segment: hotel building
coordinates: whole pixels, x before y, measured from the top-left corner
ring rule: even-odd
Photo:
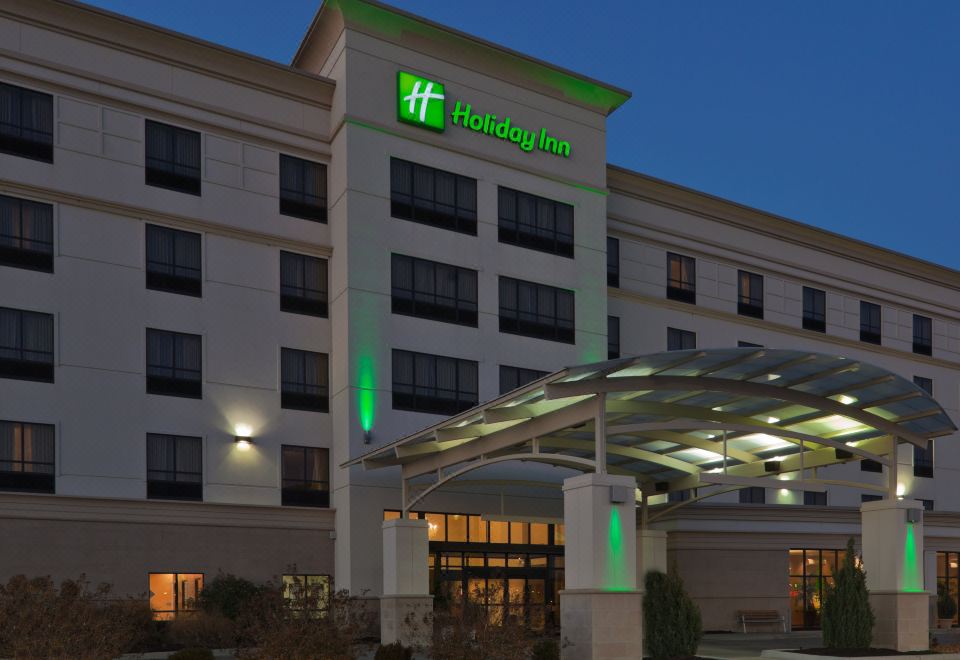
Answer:
[[[910,403],[935,399],[954,420],[960,411],[960,272],[606,163],[606,117],[631,97],[628,92],[370,0],[330,0],[321,7],[290,65],[282,65],[69,0],[6,0],[0,17],[0,580],[19,573],[112,582],[118,593],[147,594],[158,618],[173,618],[218,571],[260,581],[307,581],[377,598],[384,588],[381,521],[399,518],[404,505],[399,468],[365,470],[360,457],[566,367],[673,351],[763,358],[767,350],[846,359],[822,378],[875,367],[873,406],[889,406],[891,420],[942,436],[925,447],[901,442],[892,468],[852,453],[829,465],[781,476],[825,483],[818,489],[708,485],[648,492],[649,528],[666,533],[666,555],[702,609],[705,630],[740,630],[742,610],[775,610],[792,629],[818,627],[821,598],[847,537],[860,537],[860,507],[896,482],[899,496],[924,505],[924,588],[960,588],[960,449],[942,427],[921,428],[934,414]],[[533,628],[557,623],[569,542],[558,483],[577,472],[566,466],[503,461],[475,471],[420,500],[413,511],[429,525],[430,591],[447,599],[475,597],[496,616],[525,616]],[[644,446],[667,463],[716,466],[717,452],[659,441]],[[779,469],[792,443],[770,433],[745,449]],[[817,432],[832,438],[860,428],[836,414]]]

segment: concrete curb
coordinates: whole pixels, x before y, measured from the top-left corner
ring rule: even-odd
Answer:
[[[780,649],[771,649],[761,651],[761,657],[779,660],[895,660],[960,660],[960,653],[926,653],[908,654],[893,656],[861,656],[854,658],[846,656],[837,656],[815,655]]]

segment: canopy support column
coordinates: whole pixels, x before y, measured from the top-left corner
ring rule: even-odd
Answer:
[[[607,471],[606,459],[607,449],[606,408],[606,393],[601,393],[597,395],[597,405],[598,407],[595,419],[595,450],[596,472],[604,475]]]
[[[566,589],[560,592],[561,620],[561,660],[608,660],[642,657],[642,592],[637,589],[636,513],[635,500],[636,479],[632,477],[595,473],[589,473],[564,480],[564,520],[566,529],[565,562]]]
[[[407,646],[422,647],[428,645],[432,631],[433,598],[429,593],[428,562],[428,524],[426,520],[404,518],[388,520],[382,523],[383,546],[383,590],[380,602],[381,644],[390,644],[398,641]]]

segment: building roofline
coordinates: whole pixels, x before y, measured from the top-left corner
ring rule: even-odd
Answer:
[[[584,105],[603,108],[604,115],[609,115],[633,95],[629,91],[525,54],[512,49],[376,0],[324,0],[307,30],[291,62],[292,67],[300,65],[313,37],[324,19],[327,8],[337,8],[343,13],[345,22],[352,28],[383,29],[386,25],[376,19],[391,15],[402,22],[419,25],[438,34],[447,35],[477,48],[493,52],[506,59],[515,60],[530,72],[530,78],[561,91],[566,99]]]
[[[221,77],[228,77],[290,94],[290,90],[277,83],[276,75],[288,76],[290,81],[302,84],[318,84],[328,89],[330,97],[336,84],[333,80],[289,65],[226,46],[75,0],[47,0],[47,3],[13,0],[3,6],[0,12],[51,25],[61,31],[103,38],[105,35],[91,35],[71,24],[52,23],[42,8],[43,4],[58,6],[69,11],[83,12],[96,18],[151,33],[162,39],[175,40],[219,58],[233,59],[246,69],[243,76],[217,69],[215,64],[202,59],[171,56],[170,52],[159,53],[134,40],[111,39],[108,43],[124,47],[155,59],[164,59],[178,62],[191,68],[209,71]],[[249,76],[251,65],[263,68],[268,75]],[[330,98],[320,99],[312,98],[313,102],[329,105]]]
[[[915,278],[920,276],[940,284],[960,289],[960,270],[930,261],[754,207],[620,166],[608,163],[607,168],[609,190],[684,209],[751,230],[765,229],[779,238],[788,238],[823,252],[826,243],[834,245],[847,258],[853,257],[877,267],[897,272]]]

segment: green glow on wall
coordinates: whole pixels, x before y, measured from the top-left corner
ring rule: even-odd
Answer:
[[[625,577],[622,573],[622,568],[625,564],[623,530],[619,509],[615,506],[611,506],[608,533],[606,587],[610,591],[625,591],[635,588],[626,583]]]
[[[373,358],[368,355],[358,357],[358,378],[357,401],[360,424],[364,432],[369,432],[373,429],[376,409],[376,372]]]
[[[914,525],[911,523],[907,523],[904,552],[903,579],[903,590],[909,592],[918,592],[923,591],[923,586],[921,578],[921,567],[917,555],[916,541],[914,533]]]

